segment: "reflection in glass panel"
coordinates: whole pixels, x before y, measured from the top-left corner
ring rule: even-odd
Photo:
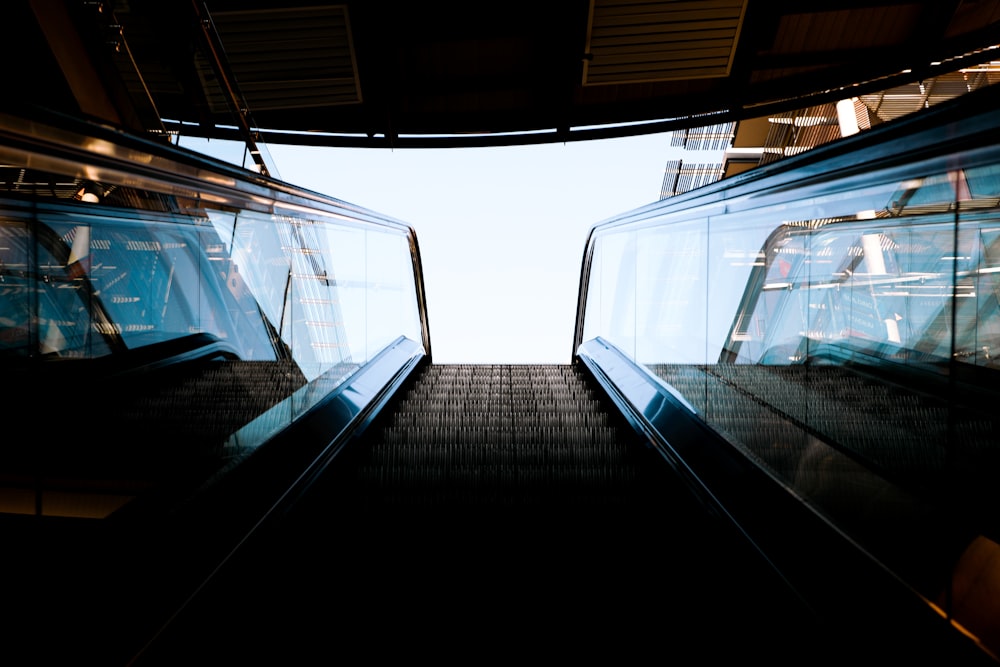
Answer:
[[[239,291],[239,278],[220,251],[221,244],[210,228],[190,224],[191,218],[155,219],[146,214],[143,218],[87,216],[39,216],[38,232],[41,266],[47,267],[47,279],[42,280],[43,292],[54,284],[53,298],[40,303],[42,353],[91,357],[108,355],[113,349],[132,350],[202,332],[229,344],[234,352],[244,359],[274,359],[273,348],[256,310]]]
[[[637,232],[636,288],[636,360],[640,363],[704,363],[708,335],[706,331],[706,281],[707,226],[705,221],[698,220],[661,228],[642,229]]]
[[[762,309],[774,308],[769,299],[771,292],[753,293],[740,287],[754,284],[763,279],[780,285],[785,281],[794,263],[801,260],[802,248],[796,242],[784,243],[777,249],[770,246],[768,238],[775,226],[775,216],[766,212],[762,215],[740,215],[738,224],[731,216],[715,216],[710,222],[711,237],[706,259],[709,287],[706,310],[708,339],[707,362],[714,363],[721,359],[731,361],[761,354],[767,319],[746,306],[754,299],[760,299]]]
[[[322,234],[319,225],[307,220],[289,220],[280,229],[288,235],[284,247],[291,257],[292,277],[282,330],[283,335],[290,336],[292,354],[304,374],[312,381],[338,364],[351,362],[340,304],[337,272],[335,267],[324,254],[321,242]]]
[[[40,470],[47,478],[72,480],[73,493],[46,484],[0,489],[0,496],[22,500],[0,503],[0,512],[105,516],[129,504],[140,489],[156,493],[185,492],[231,469],[265,442],[325,399],[386,345],[402,336],[423,341],[407,227],[385,224],[370,232],[363,221],[328,217],[325,211],[280,216],[257,210],[215,209],[204,202],[103,187],[96,200],[56,199],[60,191],[43,189],[39,201],[6,200],[0,233],[0,355],[19,361],[15,381],[26,390],[8,401],[10,411],[34,409],[32,398],[57,387],[86,388],[60,403],[60,418],[71,424],[100,423],[100,437],[82,446],[78,439],[43,435],[15,436],[0,454],[2,472],[12,479],[35,479]],[[114,499],[96,509],[84,508],[98,496]],[[76,504],[56,501],[72,496]],[[153,208],[128,208],[129,203]]]
[[[592,265],[588,290],[588,310],[584,331],[593,331],[613,344],[631,358],[635,359],[635,328],[636,232],[629,232],[595,237],[594,261]],[[596,298],[595,309],[592,315],[589,307],[590,301]]]
[[[280,219],[274,219],[269,215],[244,210],[237,216],[232,245],[232,260],[237,266],[243,282],[254,297],[263,315],[274,330],[282,333],[281,324],[285,316],[286,296],[290,287],[291,271],[290,261],[283,249],[282,235],[278,232],[283,225]],[[283,334],[280,339],[289,345],[289,341]]]
[[[202,226],[197,228],[198,242],[203,249],[201,257],[201,270],[194,276],[188,276],[189,281],[196,277],[203,282],[200,310],[201,314],[202,330],[217,335],[231,344],[243,360],[263,361],[276,359],[275,339],[261,315],[259,306],[244,278],[245,271],[232,259],[232,226],[235,216],[228,215],[229,224],[216,225],[212,228]],[[225,236],[220,236],[215,232],[221,228]],[[213,223],[220,218],[213,216]],[[217,324],[209,326],[209,321]]]
[[[121,338],[122,328],[109,314],[102,291],[112,279],[101,279],[117,269],[119,261],[93,263],[90,256],[92,228],[89,224],[69,224],[54,226],[40,223],[34,226],[37,270],[31,286],[37,295],[33,322],[38,343],[37,353],[44,356],[87,358],[109,354],[113,350],[122,347]],[[127,278],[127,271],[118,271],[118,283]],[[114,295],[109,295],[108,301],[114,301]]]
[[[66,266],[69,272],[78,270],[88,276],[92,290],[90,297],[95,310],[100,309],[113,325],[126,348],[132,349],[190,334],[205,328],[199,316],[199,300],[201,268],[197,258],[199,249],[197,235],[183,224],[162,225],[156,221],[103,220],[87,216],[85,224],[40,218],[71,247]]]
[[[978,235],[980,252],[978,265],[974,272],[976,320],[962,336],[955,356],[957,361],[987,366],[996,366],[1000,357],[1000,228],[997,221],[986,220],[984,225],[977,220],[967,218],[962,224],[962,235],[967,234],[966,228],[971,226]],[[958,351],[966,351],[960,355]]]
[[[369,358],[367,349],[366,296],[365,278],[366,270],[366,231],[358,227],[344,225],[322,224],[317,229],[324,255],[335,271],[335,277],[329,284],[324,298],[328,306],[336,309],[336,316],[341,323],[340,333],[342,337],[337,362],[362,364]]]
[[[952,274],[956,254],[949,249],[954,236],[953,225],[933,214],[907,220],[876,218],[860,211],[856,216],[784,224],[772,232],[761,250],[766,264],[748,284],[737,320],[751,323],[746,335],[729,348],[738,366],[724,363],[705,368],[707,373],[718,378],[719,409],[707,416],[733,440],[792,484],[803,478],[804,452],[817,449],[802,439],[807,436],[849,452],[894,480],[920,488],[941,471],[947,446],[946,423],[932,409],[926,412],[889,385],[836,368],[844,363],[947,361],[950,346]],[[735,413],[732,406],[746,404]]]
[[[596,227],[583,342],[599,336],[631,356],[631,339],[621,332],[638,322],[637,361],[683,395],[714,429],[832,519],[842,520],[862,505],[908,494],[955,493],[956,473],[967,510],[995,505],[997,498],[989,472],[1000,448],[1000,424],[993,407],[992,378],[955,376],[955,363],[990,368],[1000,342],[1000,170],[994,164],[962,170],[943,160],[938,168],[902,166],[845,179],[812,180],[801,186],[791,177],[781,187],[734,199],[725,211],[710,216],[706,227],[697,211],[687,218],[667,201],[653,215],[680,222],[637,221],[637,226]]]
[[[0,219],[0,354],[21,357],[27,357],[33,353],[31,338],[32,308],[30,300],[34,282],[30,276],[30,236],[26,222],[17,218],[5,217]]]
[[[1000,165],[989,164],[984,166],[972,167],[961,171],[962,178],[958,190],[959,200],[965,206],[959,206],[963,211],[972,208],[997,208],[1000,204]]]
[[[373,355],[402,334],[414,340],[420,340],[419,313],[416,306],[414,276],[409,258],[409,246],[406,238],[371,229],[367,234],[367,282],[368,308],[367,312],[368,332],[368,356]]]
[[[0,449],[0,514],[101,518],[123,512],[140,519],[148,498],[158,511],[211,485],[266,443],[278,458],[290,454],[297,462],[280,474],[298,475],[295,467],[320,454],[331,442],[324,434],[275,443],[271,438],[326,400],[336,406],[336,418],[323,426],[333,438],[375,400],[381,383],[417,362],[427,335],[414,277],[420,262],[409,253],[412,229],[377,213],[236,169],[165,143],[124,135],[104,125],[76,124],[68,118],[20,119],[7,115],[0,147],[8,162],[0,167],[0,348],[13,391],[4,400],[8,413],[54,413],[65,428],[11,431]],[[337,394],[367,361],[384,351],[365,378],[342,402]]]

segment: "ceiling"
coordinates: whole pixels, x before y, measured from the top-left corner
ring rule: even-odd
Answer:
[[[997,57],[986,48],[1000,43],[1000,0],[937,0],[931,3],[884,0],[519,0],[471,2],[352,0],[335,4],[306,0],[6,0],[1,41],[10,83],[30,102],[136,129],[169,132],[270,143],[380,147],[473,146],[557,142],[646,133],[748,118],[871,92]]]

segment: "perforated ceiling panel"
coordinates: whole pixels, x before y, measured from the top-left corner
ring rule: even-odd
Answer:
[[[584,64],[583,85],[723,77],[729,75],[747,4],[746,0],[654,0],[643,2],[619,0],[591,0],[587,40],[587,59]]]
[[[341,5],[291,7],[261,10],[214,12],[211,17],[221,40],[230,69],[250,109],[261,111],[360,103],[361,97],[347,8]],[[225,98],[215,97],[209,99],[214,111],[225,111]]]

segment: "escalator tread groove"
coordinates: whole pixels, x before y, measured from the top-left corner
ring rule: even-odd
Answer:
[[[385,425],[368,440],[355,465],[344,470],[333,486],[340,497],[329,502],[339,505],[418,504],[536,504],[546,497],[548,503],[568,502],[577,505],[586,496],[590,504],[621,503],[627,494],[638,504],[640,495],[656,493],[653,479],[645,485],[635,483],[644,476],[635,435],[618,423],[611,425],[600,401],[579,372],[571,366],[455,367],[431,366],[407,393]]]
[[[774,665],[795,654],[814,629],[813,622],[752,549],[721,520],[701,506],[661,457],[600,399],[581,370],[573,366],[429,365],[282,517],[260,528],[207,585],[137,664],[170,664],[193,645],[214,658],[277,656],[281,659],[351,646],[456,657],[473,645],[523,652],[531,635],[540,647],[571,653],[623,649],[620,638],[629,636],[636,646],[664,641],[716,655],[743,655],[749,643],[780,642],[766,652]]]

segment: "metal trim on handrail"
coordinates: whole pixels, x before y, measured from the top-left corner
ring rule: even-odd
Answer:
[[[586,309],[594,247],[594,230],[591,229],[587,237],[582,263],[578,291],[577,305],[571,359],[575,359],[578,349],[583,342]]]
[[[427,357],[431,359],[431,341],[429,319],[426,303],[426,295],[421,256],[416,231],[411,229],[408,236],[413,264],[414,278],[417,295],[418,306],[424,350]]]

